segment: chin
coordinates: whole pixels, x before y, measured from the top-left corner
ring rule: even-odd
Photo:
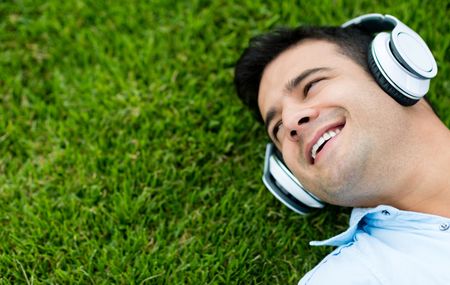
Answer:
[[[357,185],[365,185],[359,181],[359,175],[354,172],[350,172],[340,171],[336,168],[334,171],[327,173],[326,177],[323,175],[315,181],[320,181],[311,187],[313,194],[318,193],[317,196],[321,199],[326,202],[334,205],[345,206],[356,206],[358,199],[359,201],[358,197],[367,190],[361,188]]]

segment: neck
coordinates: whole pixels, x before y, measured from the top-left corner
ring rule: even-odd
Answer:
[[[416,137],[409,152],[409,157],[408,164],[401,166],[405,168],[404,174],[395,188],[401,190],[395,192],[399,195],[394,195],[388,204],[390,204],[400,209],[426,213],[442,216],[450,218],[450,132],[442,122],[435,118],[433,122],[419,123],[414,126],[421,135]]]

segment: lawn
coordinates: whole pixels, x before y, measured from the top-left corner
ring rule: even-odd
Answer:
[[[0,1],[0,284],[294,284],[332,249],[309,247],[308,241],[330,237],[346,228],[349,210],[331,207],[306,217],[297,215],[280,204],[262,185],[261,176],[266,133],[236,97],[233,82],[233,66],[250,37],[280,25],[319,24],[339,25],[354,16],[370,12],[390,13],[402,20],[424,37],[438,61],[439,73],[431,85],[429,97],[446,125],[450,127],[450,36],[449,1],[391,1],[214,1]]]

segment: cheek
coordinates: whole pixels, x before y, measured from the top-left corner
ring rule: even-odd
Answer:
[[[283,158],[288,168],[293,172],[299,167],[300,156],[299,150],[299,146],[296,144],[289,142],[285,142],[283,145],[282,150]]]
[[[365,96],[368,94],[379,95],[377,94],[383,91],[378,87],[377,83],[370,78],[363,76],[346,76],[338,78],[332,81],[326,82],[318,87],[318,97],[322,97],[332,101],[340,102],[347,99],[352,100],[370,100],[370,95],[369,97]]]
[[[284,144],[282,149],[283,157],[285,163],[288,168],[297,179],[301,181],[302,185],[303,184],[312,178],[307,176],[310,175],[308,168],[308,163],[304,160],[304,156],[302,152],[302,148],[297,144],[292,143],[288,144]],[[308,184],[310,183],[305,183]]]

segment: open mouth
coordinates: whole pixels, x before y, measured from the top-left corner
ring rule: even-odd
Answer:
[[[309,153],[310,159],[310,163],[314,165],[317,156],[322,150],[326,144],[339,134],[345,125],[345,123],[334,126],[333,126],[326,130],[316,141],[312,146],[310,151]]]

